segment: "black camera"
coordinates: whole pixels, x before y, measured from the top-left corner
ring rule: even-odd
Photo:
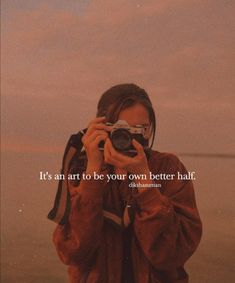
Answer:
[[[149,139],[145,138],[146,129],[143,125],[139,125],[131,126],[124,120],[119,120],[114,124],[110,123],[106,123],[106,125],[111,126],[112,126],[111,132],[109,133],[109,137],[111,141],[114,148],[118,151],[125,153],[129,155],[135,155],[137,150],[133,147],[132,143],[132,139],[134,139],[142,145],[144,149],[148,149],[148,140]],[[104,149],[104,141],[101,141],[99,145],[99,149],[102,150]]]

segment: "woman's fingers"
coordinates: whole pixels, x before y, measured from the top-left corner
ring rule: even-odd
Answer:
[[[105,121],[106,117],[104,116],[100,117],[97,117],[90,121],[89,126],[88,124],[88,128],[91,124],[99,123]]]
[[[145,154],[144,150],[142,145],[134,139],[132,139],[132,143],[135,148],[137,151],[137,156],[144,156]]]
[[[97,147],[101,141],[105,141],[107,138],[107,134],[103,134],[96,136],[94,140],[90,143],[90,146],[93,148],[97,148]]]
[[[89,172],[93,170],[99,171],[102,165],[103,161],[103,153],[100,151],[98,146],[101,141],[106,139],[108,136],[108,131],[107,126],[105,123],[106,120],[105,117],[98,117],[94,119],[89,123],[88,128],[85,134],[83,135],[82,140],[87,156],[88,161],[87,164],[87,172]]]
[[[104,147],[104,159],[105,163],[110,164],[116,167],[121,168],[123,167],[123,163],[119,161],[112,157],[110,150],[109,144],[108,140],[110,139],[106,139]]]
[[[111,127],[103,123],[97,123],[93,124],[90,124],[90,125],[87,130],[86,134],[87,136],[91,134],[93,131],[98,130],[104,130],[108,132],[111,131]]]
[[[98,117],[94,119],[89,123],[88,128],[85,135],[88,136],[92,134],[95,130],[103,130],[107,132],[110,132],[112,128],[112,127],[105,124],[106,120],[106,118],[104,117]]]
[[[106,117],[104,116],[100,117],[97,117],[90,121],[90,122],[87,127],[88,128],[86,133],[87,135],[91,132],[94,127],[94,125],[98,125],[98,124],[102,125],[106,125],[103,123],[105,123]]]
[[[88,143],[89,143],[93,142],[96,138],[96,137],[101,135],[105,137],[106,138],[108,137],[108,133],[106,131],[102,130],[95,130],[95,131],[90,134],[90,135],[85,138],[85,142]]]
[[[106,160],[111,161],[116,163],[114,164],[122,164],[124,166],[128,163],[132,161],[132,158],[129,157],[120,153],[114,149],[111,142],[109,138],[108,137],[105,143],[104,152]]]
[[[82,140],[83,144],[86,145],[90,143],[88,142],[91,142],[96,138],[98,134],[102,134],[105,132],[107,133],[111,131],[112,127],[105,124],[104,123],[106,119],[105,117],[98,117],[94,119],[89,123],[88,128],[85,134],[83,135]]]
[[[105,132],[103,133],[101,133],[93,136],[93,138],[88,140],[84,139],[83,144],[85,149],[91,152],[92,155],[94,152],[92,153],[93,150],[99,150],[99,144],[101,141],[105,141],[108,137],[107,133]],[[95,132],[94,134],[96,134]]]
[[[115,167],[127,170],[127,171],[139,174],[140,173],[145,172],[149,172],[148,164],[147,161],[143,146],[135,140],[132,141],[132,143],[135,148],[137,152],[137,156],[131,157],[127,156],[117,151],[113,146],[109,138],[107,138],[105,142],[104,149],[104,159],[105,163],[113,165]]]
[[[122,168],[121,169],[125,168],[125,164],[122,163],[124,162],[121,162],[115,159],[110,156],[105,156],[104,161],[105,159],[105,163],[112,165],[118,168]]]

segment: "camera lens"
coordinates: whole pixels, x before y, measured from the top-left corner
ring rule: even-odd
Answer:
[[[123,151],[128,150],[132,143],[132,139],[131,135],[129,131],[125,129],[116,129],[116,130],[112,132],[111,136],[111,140],[113,145],[116,150]]]

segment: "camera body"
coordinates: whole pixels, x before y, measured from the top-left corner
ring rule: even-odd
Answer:
[[[128,155],[133,156],[136,154],[136,150],[133,146],[132,143],[132,139],[138,140],[137,141],[145,148],[143,149],[148,149],[148,140],[145,136],[145,128],[143,125],[139,125],[131,126],[124,120],[119,120],[114,124],[110,123],[105,123],[107,124],[105,125],[112,126],[112,129],[110,133],[109,132],[109,137],[111,141],[114,148],[118,151],[124,153]],[[102,150],[104,149],[104,142],[102,141],[99,145],[99,149]]]

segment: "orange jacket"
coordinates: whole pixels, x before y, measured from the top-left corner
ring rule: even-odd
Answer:
[[[171,180],[159,180],[154,182],[162,186],[158,188],[149,188],[140,193],[128,187],[128,180],[107,182],[99,180],[82,180],[77,188],[70,181],[71,201],[71,211],[68,222],[64,225],[57,225],[53,235],[53,241],[61,261],[68,266],[70,283],[188,283],[188,276],[184,269],[184,265],[197,247],[201,238],[202,226],[196,205],[192,180],[184,181],[175,178]],[[185,167],[175,155],[152,151],[148,162],[150,171],[155,174],[165,173],[170,174],[187,174]]]

